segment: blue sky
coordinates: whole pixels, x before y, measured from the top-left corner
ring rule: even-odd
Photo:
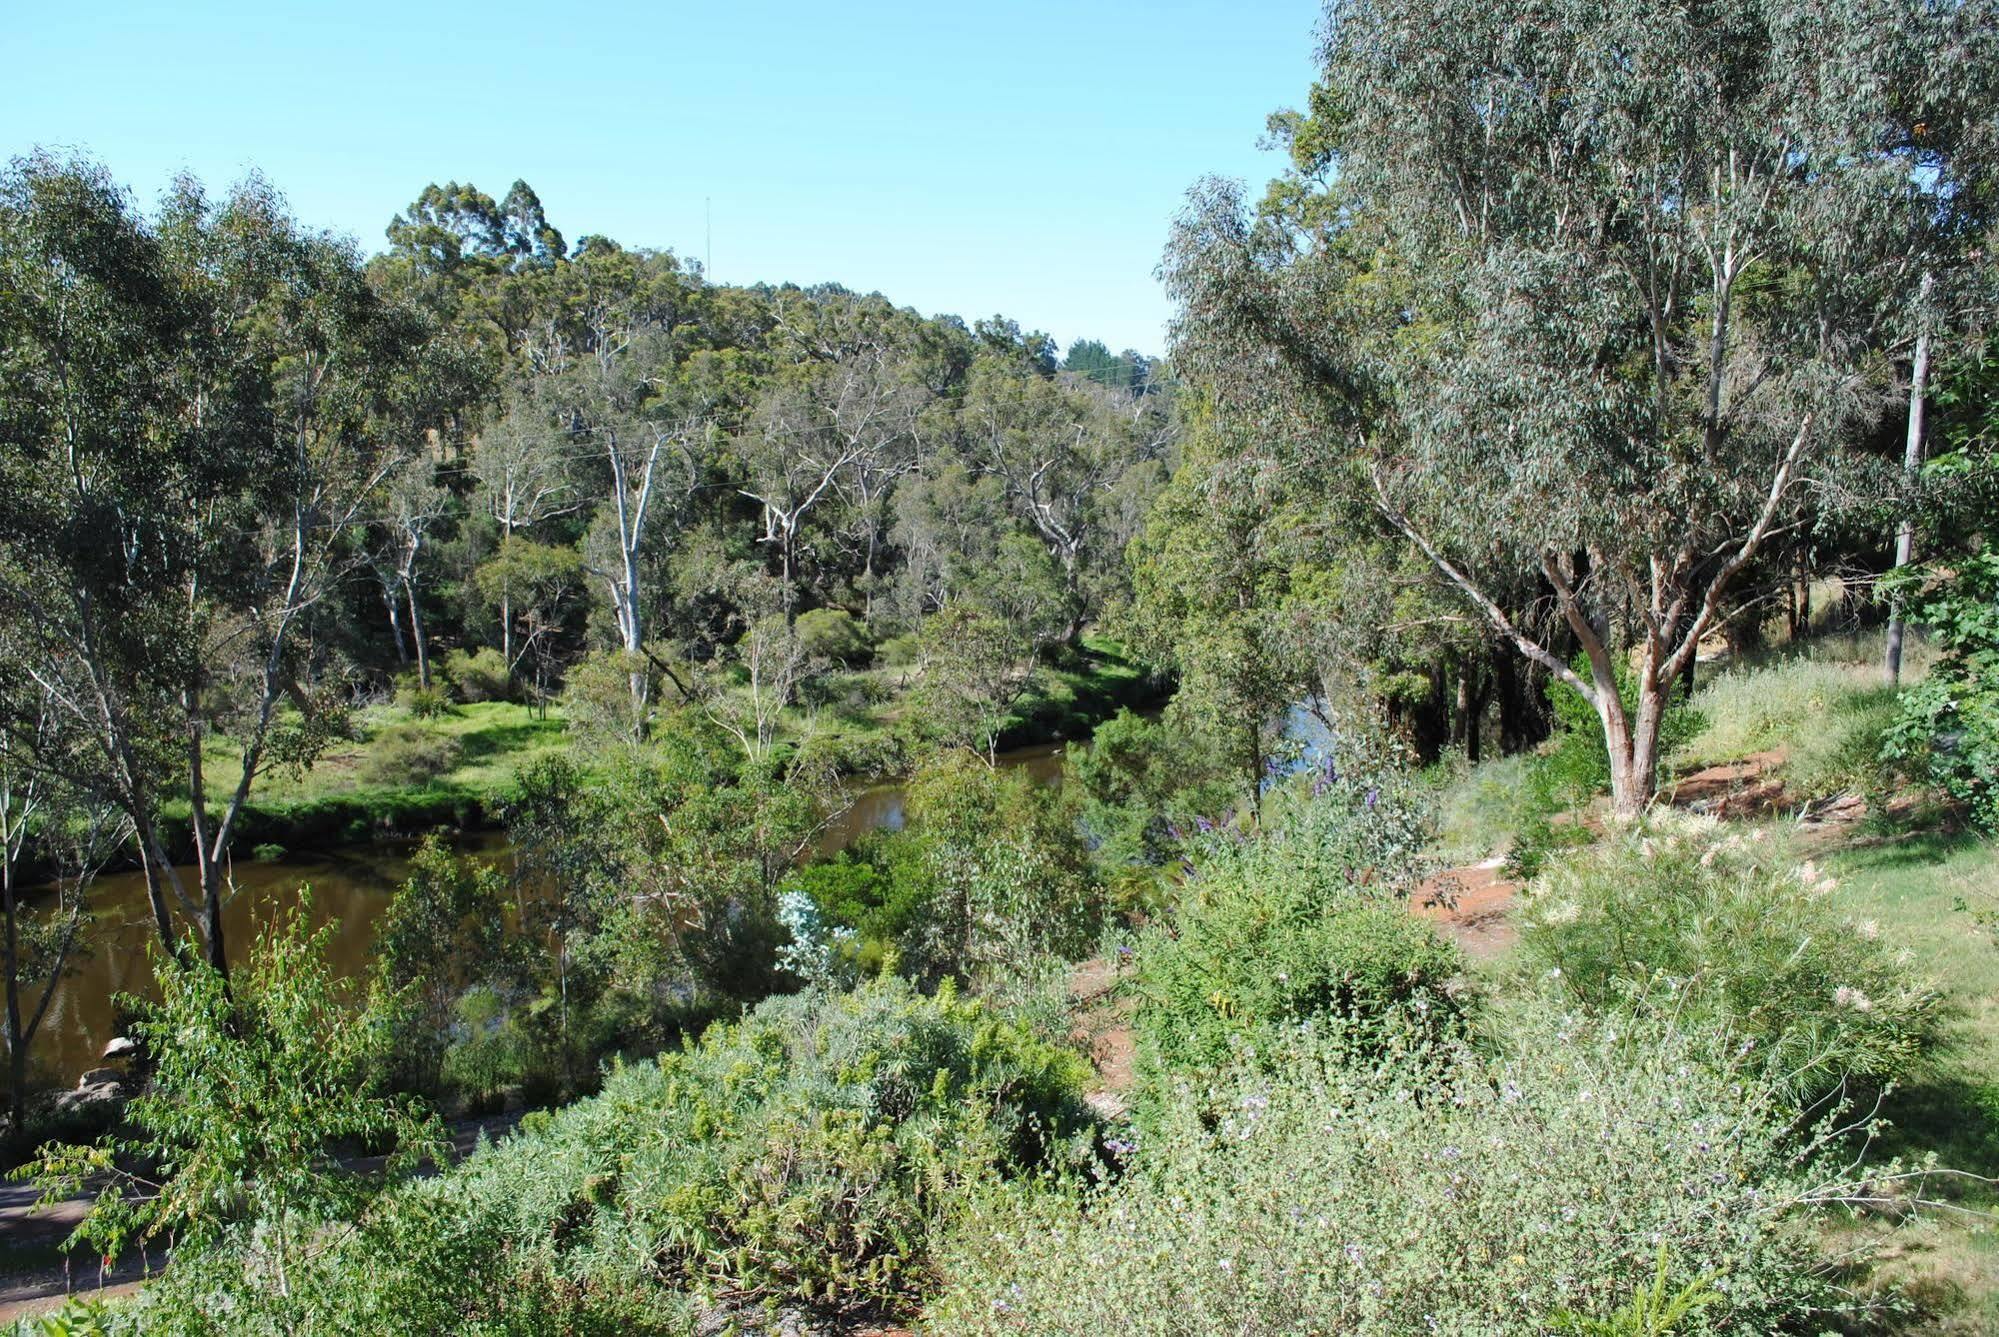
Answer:
[[[1212,0],[1144,6],[734,3],[481,4],[381,3],[76,3],[14,5],[4,21],[10,78],[0,84],[0,154],[42,145],[87,149],[149,203],[179,169],[219,185],[261,168],[304,219],[379,249],[385,223],[430,180],[468,179],[496,197],[525,177],[569,240],[591,232],[700,257],[704,248],[704,201],[713,199],[713,275],[724,282],[835,280],[931,313],[1006,314],[1068,342],[1084,336],[1158,353],[1170,309],[1153,276],[1169,223],[1188,186],[1208,172],[1261,182],[1280,165],[1255,147],[1270,109],[1301,104],[1312,73],[1315,0]]]

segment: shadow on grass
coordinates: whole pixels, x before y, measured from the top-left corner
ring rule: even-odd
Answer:
[[[563,736],[564,726],[559,720],[544,720],[492,726],[460,734],[460,764],[525,750],[536,745],[558,741]]]
[[[1881,1157],[1899,1157],[1912,1162],[1934,1152],[1939,1168],[1963,1173],[1939,1176],[1925,1187],[1925,1195],[1979,1210],[1999,1208],[1999,1185],[1964,1176],[1999,1177],[1999,1086],[1950,1072],[1922,1076],[1889,1095],[1880,1111],[1889,1124],[1873,1147]]]
[[[1932,822],[1921,825],[1884,818],[1867,824],[1862,840],[1848,846],[1840,855],[1842,862],[1851,870],[1886,871],[1939,865],[1988,842],[1970,830],[1941,828]]]

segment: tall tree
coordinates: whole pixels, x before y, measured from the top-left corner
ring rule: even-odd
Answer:
[[[27,670],[93,745],[84,787],[114,800],[133,824],[158,934],[176,952],[175,902],[194,924],[210,962],[225,968],[222,916],[229,845],[254,784],[277,754],[301,760],[326,738],[311,697],[298,685],[302,650],[319,607],[351,561],[346,535],[394,464],[416,378],[398,377],[425,346],[427,328],[374,293],[350,248],[300,231],[268,188],[253,180],[219,206],[190,182],[179,183],[150,223],[92,165],[37,158],[15,164],[0,181],[0,317],[9,354],[0,364],[6,479],[0,485],[0,612],[28,646]],[[176,794],[188,799],[196,885],[189,889],[174,865],[161,804]],[[235,774],[211,784],[210,752],[228,754]]]
[[[1420,550],[1502,639],[1589,700],[1605,732],[1617,810],[1632,813],[1652,797],[1667,697],[1757,554],[1853,477],[1842,460],[1882,412],[1884,353],[1904,338],[1921,274],[1959,267],[1991,197],[1997,24],[1988,1],[1936,6],[1902,0],[1858,10],[1767,0],[1662,8],[1645,2],[1470,5],[1461,0],[1359,0],[1332,10],[1321,90],[1288,202],[1250,219],[1229,187],[1205,188],[1176,234],[1167,275],[1183,309],[1175,361],[1211,382],[1226,406],[1281,407],[1292,443],[1315,461],[1342,460],[1392,528]],[[1538,572],[1588,662],[1582,675],[1492,597],[1491,571]],[[1637,691],[1628,709],[1617,687],[1627,648]]]

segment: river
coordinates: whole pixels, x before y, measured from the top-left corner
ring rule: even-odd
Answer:
[[[150,995],[153,987],[149,949],[156,938],[142,875],[135,871],[101,876],[89,898],[93,917],[70,973],[60,985],[30,1051],[31,1087],[67,1086],[99,1062],[103,1045],[121,1031],[113,1000],[120,993]],[[397,839],[266,863],[241,861],[232,869],[238,895],[225,907],[225,937],[234,959],[298,901],[301,887],[310,887],[313,926],[334,925],[329,948],[334,970],[346,978],[363,974],[372,958],[374,922],[406,875],[414,842]],[[870,830],[903,827],[906,789],[901,782],[856,782],[847,791],[848,804],[828,826],[818,845],[821,856],[834,854]],[[999,754],[1000,765],[1025,768],[1040,784],[1060,781],[1065,744],[1040,744]],[[468,834],[466,846],[500,857],[506,847],[497,833]],[[181,870],[189,885],[195,885],[192,868]]]

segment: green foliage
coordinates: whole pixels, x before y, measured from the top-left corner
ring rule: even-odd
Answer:
[[[387,1080],[399,1088],[436,1094],[446,1087],[445,1067],[457,1022],[464,1021],[475,1040],[482,1032],[463,1014],[463,997],[485,977],[504,969],[518,945],[506,936],[504,916],[509,900],[503,878],[495,869],[455,853],[442,837],[429,836],[413,855],[410,874],[374,927],[373,1010],[389,1033]]]
[[[1562,995],[1594,1009],[1671,1013],[1750,1053],[1805,1101],[1847,1083],[1877,1087],[1896,1081],[1941,1043],[1945,1018],[1943,1000],[1909,955],[1880,940],[1876,926],[1847,916],[1831,879],[1791,861],[1759,832],[1726,835],[1710,819],[1664,814],[1638,827],[1609,833],[1598,845],[1551,862],[1533,886],[1520,918],[1522,967],[1545,976]]]
[[[428,686],[421,683],[413,673],[398,679],[395,692],[395,704],[414,720],[432,720],[449,713],[452,708],[451,695],[446,685],[440,681],[434,681]]]
[[[334,1253],[318,1270],[342,1281],[313,1288],[327,1330],[495,1333],[683,1333],[695,1329],[693,1298],[741,1312],[782,1304],[830,1314],[903,1312],[934,1283],[936,1238],[968,1190],[1000,1180],[1094,1163],[1094,1124],[1079,1096],[1082,1062],[949,989],[927,997],[891,977],[849,994],[813,993],[767,1002],[738,1024],[717,1026],[684,1052],[610,1071],[601,1095],[525,1119],[518,1133],[439,1178],[402,1189],[350,1235],[328,1241]],[[261,1303],[236,1331],[266,1331]]]
[[[1302,801],[1286,822],[1257,838],[1213,839],[1181,889],[1181,905],[1170,923],[1147,935],[1139,949],[1139,1040],[1142,1063],[1154,1078],[1214,1072],[1241,1055],[1279,1052],[1302,1027],[1330,1027],[1360,1043],[1381,1042],[1405,1029],[1441,1034],[1455,1030],[1461,1012],[1453,980],[1463,968],[1459,952],[1411,913],[1395,893],[1414,855],[1395,824],[1376,815],[1398,800],[1376,794],[1374,804],[1349,793],[1327,792]]]
[[[1999,550],[1989,546],[1959,562],[1956,569],[1910,599],[1910,617],[1928,626],[1942,652],[1926,678],[1903,694],[1900,712],[1883,739],[1882,756],[1966,809],[1975,823],[1988,830],[1999,830]]]
[[[928,885],[927,908],[909,924],[900,941],[902,966],[918,979],[956,978],[984,988],[1018,975],[1044,956],[1072,959],[1094,944],[1107,907],[1072,812],[1058,791],[1043,787],[1018,771],[994,768],[963,751],[938,757],[909,781],[906,830],[915,845],[918,868],[896,872],[903,887],[912,873]],[[909,894],[898,887],[895,902],[907,904]]]
[[[419,787],[455,769],[463,758],[463,744],[457,737],[434,730],[421,721],[437,717],[419,715],[416,722],[391,725],[379,731],[371,740],[360,771],[360,778],[365,785],[381,788]]]
[[[885,666],[897,668],[907,668],[918,664],[921,654],[921,641],[917,635],[907,633],[887,638],[876,649],[877,660]]]
[[[565,756],[529,766],[505,812],[520,887],[518,935],[527,946],[508,1001],[527,1013],[570,1086],[585,1081],[598,1056],[615,1049],[654,1050],[721,1011],[761,998],[778,986],[775,890],[815,831],[816,809],[810,792],[767,767],[756,767],[689,718],[638,748],[618,745],[586,773]]]
[[[149,1086],[126,1110],[138,1137],[108,1139],[94,1147],[48,1146],[17,1175],[33,1175],[48,1202],[62,1199],[93,1183],[104,1186],[74,1236],[109,1257],[137,1242],[171,1238],[177,1267],[212,1266],[238,1276],[243,1293],[283,1304],[287,1268],[315,1251],[314,1235],[361,1212],[380,1190],[374,1177],[338,1166],[330,1157],[362,1148],[387,1151],[390,1177],[406,1174],[440,1147],[437,1123],[410,1105],[370,1093],[369,1078],[387,1058],[388,1030],[363,1023],[332,977],[325,950],[331,929],[309,934],[302,909],[255,945],[246,965],[228,982],[204,963],[164,959],[155,964],[161,1001],[125,1000],[137,1019],[132,1026],[155,1066]]]
[[[11,1337],[118,1337],[136,1330],[100,1300],[94,1298],[70,1299],[55,1312],[19,1318],[5,1330]]]
[[[506,662],[500,651],[489,646],[475,649],[451,651],[445,658],[443,673],[460,701],[471,703],[504,701],[509,695],[509,676]]]
[[[1683,1273],[1710,1278],[1719,1298],[1683,1315],[1679,1333],[1757,1334],[1830,1324],[1866,1303],[1827,1275],[1812,1202],[1859,1191],[1815,1144],[1800,1148],[1787,1108],[1753,1069],[1722,1073],[1696,1060],[1705,1044],[1657,1026],[1596,1027],[1540,1012],[1516,1018],[1500,1055],[1447,1044],[1386,1052],[1324,1029],[1300,1037],[1285,1060],[1175,1093],[1140,1137],[1123,1178],[1102,1188],[995,1194],[951,1236],[944,1294],[927,1309],[930,1330],[943,1334],[1120,1332],[1139,1337],[1192,1337],[1203,1333],[1544,1334],[1556,1310],[1609,1313],[1652,1280],[1661,1244]]]
[[[842,609],[818,608],[799,614],[796,620],[796,631],[805,652],[812,657],[850,665],[864,662],[872,652],[864,624],[852,614]]]
[[[1557,1331],[1577,1333],[1587,1337],[1670,1337],[1703,1309],[1725,1302],[1724,1294],[1713,1287],[1713,1277],[1697,1278],[1674,1291],[1668,1291],[1670,1255],[1666,1245],[1660,1244],[1655,1274],[1651,1282],[1637,1291],[1630,1300],[1603,1319],[1582,1316],[1567,1308],[1558,1311],[1552,1325]]]
[[[1178,715],[1155,720],[1124,709],[1095,729],[1087,746],[1070,748],[1065,763],[1064,785],[1073,786],[1080,799],[1081,819],[1103,864],[1157,865],[1172,857],[1183,842],[1172,833],[1194,827],[1198,818],[1228,811],[1237,795],[1239,781],[1220,766],[1215,752],[1190,735]]]

